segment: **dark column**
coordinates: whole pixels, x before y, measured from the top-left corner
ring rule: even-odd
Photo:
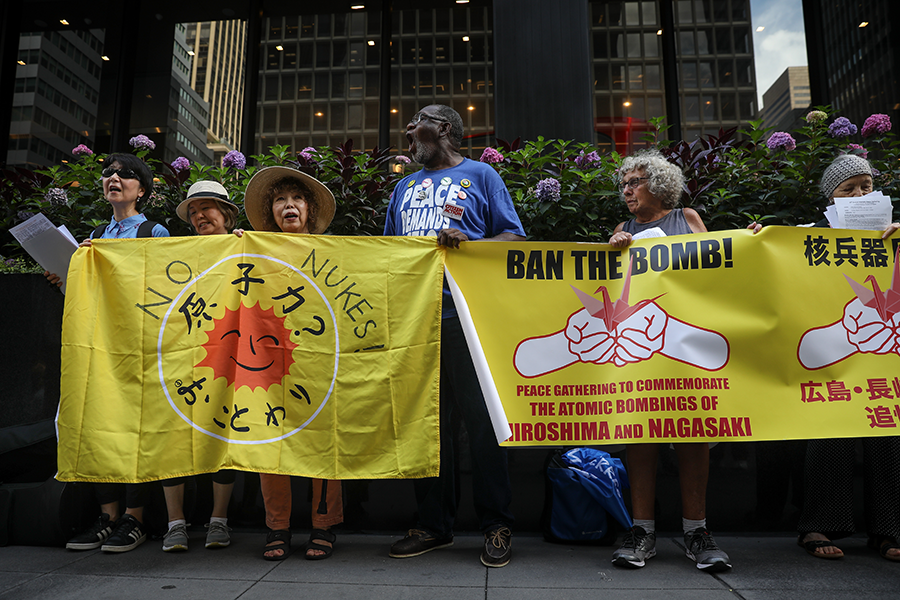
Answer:
[[[118,31],[111,35],[114,45],[107,54],[113,62],[112,67],[115,73],[113,102],[109,146],[109,152],[127,151],[127,142],[130,137],[138,48],[137,40],[126,32],[134,32],[133,26],[141,17],[141,1],[122,3]],[[107,36],[111,33],[107,28]]]
[[[259,82],[259,72],[262,11],[259,0],[252,0],[247,21],[245,82],[242,112],[242,118],[240,149],[245,156],[255,154],[255,141],[257,126],[257,109]]]
[[[668,139],[675,141],[682,140],[679,84],[675,38],[676,33],[674,23],[674,0],[661,0],[660,5],[660,13],[662,28],[662,38],[663,66],[667,123],[671,126],[668,132]]]
[[[12,104],[15,87],[17,64],[18,48],[20,33],[21,5],[17,2],[3,2],[0,8],[0,142],[2,146],[0,150],[0,163],[5,165],[6,161],[11,117]]]
[[[390,146],[390,118],[391,56],[392,22],[392,0],[384,0],[381,12],[380,62],[379,71],[380,78],[379,83],[379,125],[378,148],[386,148]]]
[[[497,137],[510,141],[518,137],[531,141],[540,136],[594,142],[590,59],[588,5],[587,0],[561,0],[553,3],[540,0],[495,0],[493,42],[494,53],[495,129]]]
[[[820,4],[817,0],[802,0],[809,78],[810,84],[811,106],[827,105],[832,102],[830,91],[828,85],[828,76],[826,62],[825,42],[823,36],[823,25]]]

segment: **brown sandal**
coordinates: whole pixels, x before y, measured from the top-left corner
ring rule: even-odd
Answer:
[[[875,550],[885,559],[892,561],[900,562],[900,555],[888,555],[887,552],[892,549],[900,549],[900,544],[898,544],[896,539],[888,536],[873,536],[868,539],[867,546]]]

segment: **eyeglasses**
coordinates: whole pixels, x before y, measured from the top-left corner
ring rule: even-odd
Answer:
[[[424,119],[429,119],[438,122],[449,123],[450,121],[446,119],[439,117],[420,112],[415,115],[409,122],[409,124],[415,126]]]
[[[636,177],[624,182],[619,184],[619,190],[623,192],[626,188],[633,189],[637,188],[642,180],[649,180],[649,177]]]
[[[106,167],[108,168],[103,169],[101,173],[103,177],[108,178],[114,175],[118,175],[120,179],[139,179],[138,175],[134,171],[130,169],[115,169],[111,167]]]

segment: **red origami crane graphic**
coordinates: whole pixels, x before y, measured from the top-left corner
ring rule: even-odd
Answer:
[[[900,275],[900,265],[895,257],[894,269],[890,286],[886,291],[882,292],[874,275],[868,276],[864,282],[871,282],[873,288],[872,292],[846,275],[845,277],[857,296],[864,305],[875,309],[884,322],[890,321],[894,315],[900,311]],[[900,247],[897,254],[900,255]]]
[[[629,260],[624,286],[620,298],[614,302],[610,300],[609,292],[605,286],[601,286],[594,293],[602,292],[602,302],[574,286],[570,286],[576,294],[587,311],[594,317],[603,319],[608,332],[613,332],[624,321],[633,314],[648,304],[654,302],[665,294],[661,294],[655,298],[642,300],[633,306],[628,305],[628,299],[630,291],[631,275],[631,264]]]

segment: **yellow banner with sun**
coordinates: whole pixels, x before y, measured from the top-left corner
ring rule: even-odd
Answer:
[[[72,256],[62,332],[62,391],[58,420],[58,479],[65,481],[141,482],[227,469],[328,478],[413,478],[437,475],[439,467],[438,382],[443,251],[431,239],[340,237],[247,232],[242,239],[233,235],[125,240],[99,240]]]
[[[900,429],[900,265],[896,260],[900,239],[881,239],[881,232],[768,226],[755,236],[746,229],[638,240],[625,252],[607,245],[521,242],[470,244],[447,254],[446,265],[469,344],[500,440],[511,446],[778,440],[899,435]]]

